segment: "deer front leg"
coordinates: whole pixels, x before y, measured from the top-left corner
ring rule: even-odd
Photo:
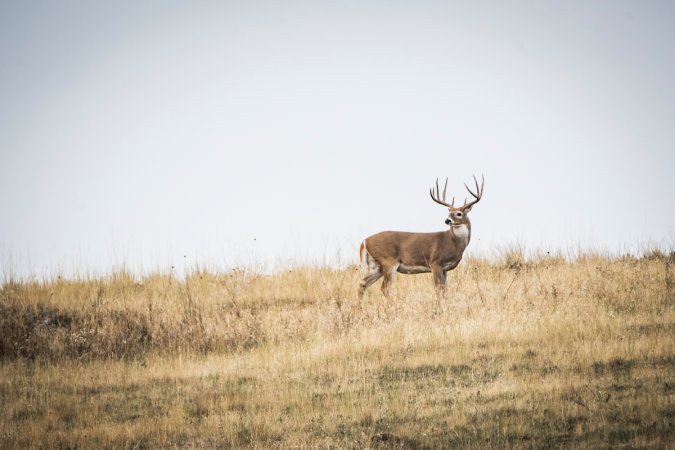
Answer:
[[[446,289],[446,271],[440,266],[432,266],[432,272],[434,284],[437,294],[444,296]]]

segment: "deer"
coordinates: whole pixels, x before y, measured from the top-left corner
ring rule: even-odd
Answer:
[[[463,183],[473,200],[467,203],[466,197],[463,206],[454,207],[454,195],[450,204],[446,202],[447,179],[441,196],[437,178],[435,186],[431,187],[429,192],[433,201],[448,208],[448,216],[444,223],[449,226],[447,231],[423,233],[396,231],[385,231],[374,234],[364,239],[360,245],[359,254],[362,266],[367,272],[359,284],[358,298],[362,299],[366,289],[382,277],[384,277],[381,287],[384,296],[389,297],[390,288],[396,273],[411,274],[432,273],[435,290],[437,295],[445,296],[446,274],[457,267],[471,239],[471,224],[468,215],[474,205],[480,201],[483,195],[484,178],[482,174],[480,187],[474,174],[475,192]]]

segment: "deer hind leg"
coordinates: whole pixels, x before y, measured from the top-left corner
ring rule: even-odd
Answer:
[[[364,293],[367,288],[378,280],[383,275],[380,267],[376,265],[373,269],[369,267],[369,273],[362,279],[360,283],[358,295],[359,299],[363,298]]]
[[[361,280],[358,294],[359,300],[363,297],[365,290],[383,276],[382,268],[368,252],[364,241],[361,245],[360,250],[360,256],[362,265],[369,273]]]
[[[383,267],[384,277],[381,288],[382,292],[385,297],[389,297],[390,289],[393,282],[399,266],[401,264],[396,264],[392,266]]]

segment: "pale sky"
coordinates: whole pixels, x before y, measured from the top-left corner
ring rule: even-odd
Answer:
[[[139,273],[198,265],[219,269],[238,264],[270,268],[299,263],[354,263],[361,239],[380,230],[443,231],[447,211],[430,200],[428,190],[436,178],[450,177],[448,192],[463,200],[472,174],[485,175],[485,195],[470,214],[474,230],[468,253],[489,255],[513,243],[544,250],[590,249],[634,253],[654,244],[673,249],[675,233],[675,1],[342,1],[338,2],[190,1],[0,1],[0,262],[4,276],[105,273],[122,265]]]

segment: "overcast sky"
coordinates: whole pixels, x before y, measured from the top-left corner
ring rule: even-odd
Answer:
[[[472,212],[473,235],[469,251],[484,254],[514,243],[542,250],[599,249],[615,252],[638,251],[651,244],[673,249],[675,229],[675,2],[669,1],[300,1],[280,2],[248,1],[4,1],[0,4],[0,258],[5,274],[101,273],[122,265],[141,272],[198,264],[221,269],[237,264],[275,266],[294,263],[355,262],[358,245],[365,236],[381,230],[436,231],[445,229],[446,209],[432,202],[427,191],[436,178],[450,178],[448,191],[462,199],[473,174],[485,176],[485,196]]]

